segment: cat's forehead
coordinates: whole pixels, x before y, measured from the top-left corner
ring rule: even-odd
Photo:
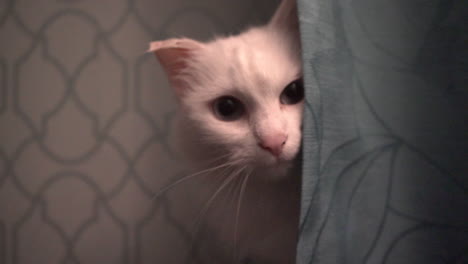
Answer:
[[[272,94],[276,94],[281,90],[290,82],[299,77],[301,70],[301,65],[297,50],[285,36],[274,32],[260,29],[254,29],[246,32],[238,36],[220,39],[209,44],[207,62],[211,65],[210,70],[218,80],[227,89],[235,89],[253,96],[258,96]]]

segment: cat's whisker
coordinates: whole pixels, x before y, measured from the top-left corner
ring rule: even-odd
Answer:
[[[229,163],[238,162],[236,161],[228,161],[229,159],[232,155],[231,153],[226,153],[219,155],[218,155],[215,153],[212,154],[212,155],[217,157],[202,163],[206,166],[210,166],[215,165],[219,163],[224,163],[222,164]]]
[[[233,254],[234,262],[236,262],[238,253],[237,245],[238,243],[238,228],[239,224],[240,212],[242,201],[243,195],[244,195],[247,184],[249,178],[252,173],[252,169],[243,179],[241,185],[238,199],[237,204],[236,214],[234,232],[234,243]]]
[[[198,215],[196,216],[194,226],[194,231],[192,237],[192,243],[189,252],[189,256],[191,255],[194,249],[194,243],[198,234],[201,222],[201,221],[205,216],[208,210],[213,202],[222,190],[238,176],[239,176],[246,167],[246,165],[238,170],[232,173],[224,179],[220,186],[212,195],[201,210],[200,210]]]
[[[245,167],[235,171],[228,176],[223,181],[220,186],[216,190],[205,204],[203,208],[199,211],[199,213],[196,218],[195,227],[197,227],[197,225],[202,219],[213,202],[214,200],[224,188],[236,178],[242,171]]]
[[[221,154],[216,157],[210,161],[208,162],[214,162],[219,160],[224,159],[232,155],[230,154],[232,153],[227,152],[226,154],[226,151],[223,151],[224,154]]]
[[[212,172],[218,169],[220,169],[225,168],[236,164],[233,162],[230,162],[206,169],[200,171],[181,178],[172,183],[171,183],[157,192],[155,194],[152,199],[152,200],[156,199],[162,195],[176,186],[184,182],[197,176]]]
[[[241,186],[243,181],[243,177],[236,177],[235,182],[232,184],[230,190],[229,188],[229,193],[227,193],[227,196],[232,198],[226,203],[232,203],[236,201],[237,194],[239,189]]]

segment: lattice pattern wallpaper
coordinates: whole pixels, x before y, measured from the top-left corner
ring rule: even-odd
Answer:
[[[171,123],[174,110],[174,102],[161,69],[153,57],[145,52],[148,41],[179,35],[207,39],[215,33],[233,33],[250,23],[266,21],[279,1],[257,0],[170,0],[0,0],[0,263],[42,264],[69,263],[177,263],[181,255],[174,252],[184,246],[184,232],[175,219],[186,213],[186,208],[177,205],[177,195],[187,195],[187,190],[182,190],[156,203],[152,198],[157,190],[181,174],[181,167],[171,150]]]

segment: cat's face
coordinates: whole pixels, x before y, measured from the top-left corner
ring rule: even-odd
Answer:
[[[237,36],[217,39],[208,43],[201,43],[186,39],[177,39],[153,43],[152,47],[164,67],[179,98],[182,117],[181,130],[182,139],[188,150],[198,160],[203,160],[208,163],[217,159],[254,169],[266,169],[271,173],[283,175],[299,151],[301,140],[301,127],[303,103],[302,70],[297,32],[285,30],[286,21],[273,21],[267,26],[252,29]],[[174,47],[164,50],[164,46]]]

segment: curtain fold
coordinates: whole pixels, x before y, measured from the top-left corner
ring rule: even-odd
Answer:
[[[404,0],[298,0],[304,63],[304,79],[307,87],[303,141],[304,147],[303,182],[298,259],[299,264],[374,263],[423,264],[440,263],[468,263],[468,79],[468,1]]]

